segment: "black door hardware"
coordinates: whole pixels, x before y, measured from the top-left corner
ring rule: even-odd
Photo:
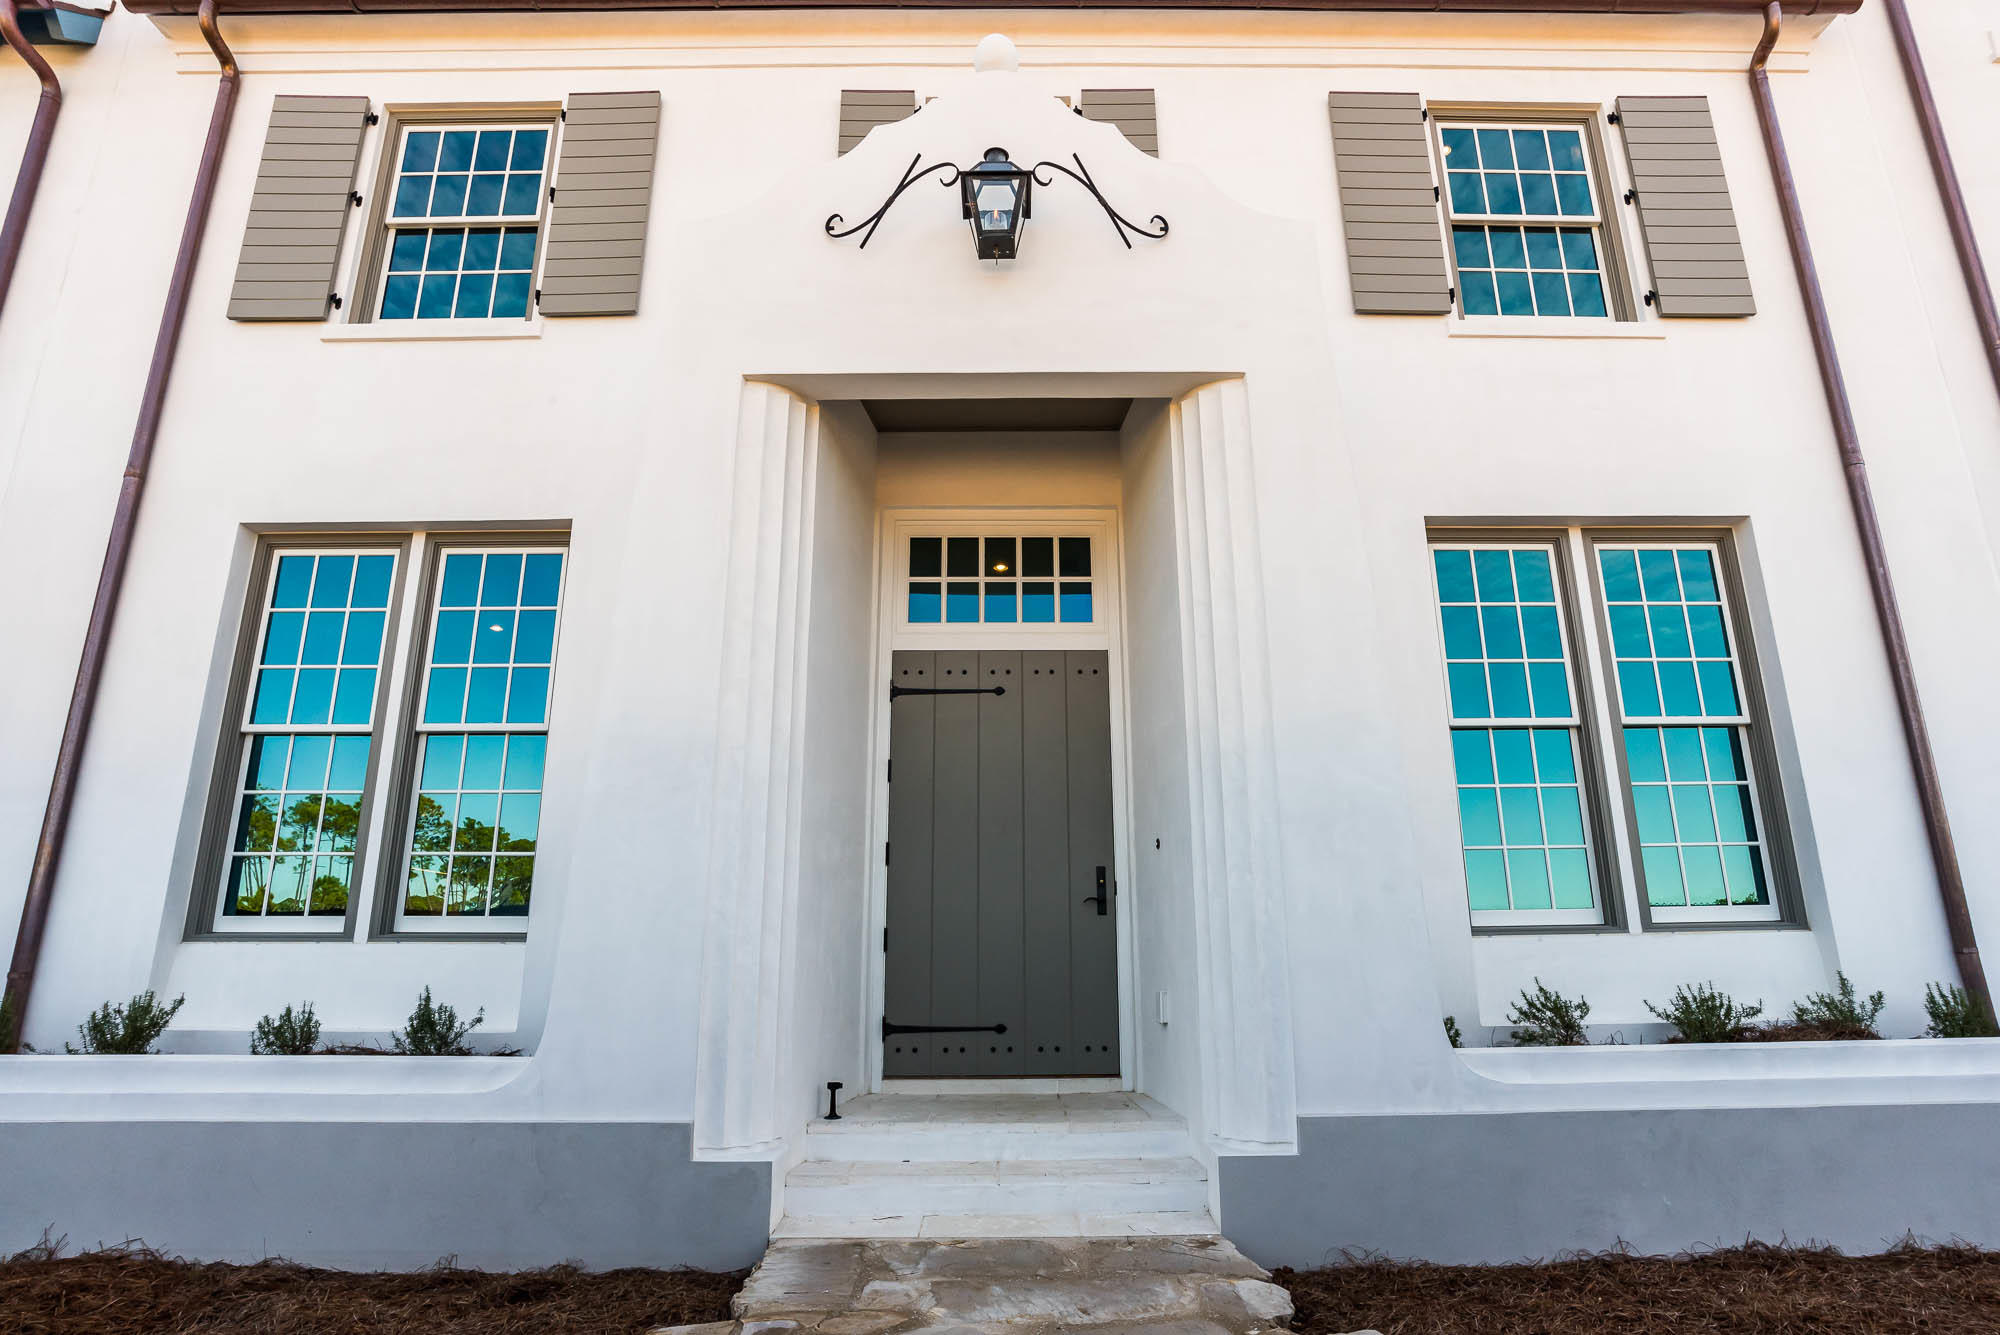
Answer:
[[[957,1033],[986,1032],[1002,1035],[1008,1031],[1005,1023],[988,1026],[899,1025],[892,1023],[885,1018],[882,1023],[882,1033],[884,1038],[899,1034]]]
[[[988,694],[999,696],[1006,694],[1003,685],[986,688],[909,688],[891,683],[889,698],[893,701],[904,696],[926,696]]]
[[[838,1081],[829,1081],[826,1086],[829,1094],[829,1104],[825,1120],[840,1120],[842,1115],[837,1112],[836,1100],[838,1091],[843,1088],[843,1083]]]
[[[1095,868],[1096,894],[1083,897],[1082,902],[1096,904],[1097,916],[1107,916],[1109,892],[1107,885],[1107,866],[1100,865]]]

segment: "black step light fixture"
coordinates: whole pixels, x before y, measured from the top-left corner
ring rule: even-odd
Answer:
[[[921,154],[912,158],[900,182],[874,212],[853,227],[844,227],[844,216],[832,213],[825,222],[826,235],[839,240],[861,233],[860,248],[865,248],[891,206],[912,185],[928,176],[939,175],[941,185],[960,187],[962,215],[972,230],[977,258],[996,262],[1017,258],[1023,226],[1031,215],[1032,186],[1053,184],[1043,171],[1058,172],[1081,184],[1099,204],[1127,249],[1133,248],[1130,234],[1156,240],[1166,237],[1169,223],[1157,213],[1143,226],[1120,215],[1099,190],[1078,155],[1072,154],[1075,170],[1056,162],[1042,161],[1027,169],[1015,165],[1003,147],[988,148],[981,162],[963,170],[949,161],[920,168]]]

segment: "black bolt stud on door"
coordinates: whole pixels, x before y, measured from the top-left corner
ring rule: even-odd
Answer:
[[[897,651],[892,658],[891,749],[884,1073],[897,1077],[1118,1075],[1117,887],[1112,828],[1108,656],[1102,651]]]

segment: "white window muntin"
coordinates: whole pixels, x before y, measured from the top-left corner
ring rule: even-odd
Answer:
[[[1430,544],[1433,588],[1432,601],[1452,743],[1462,873],[1466,879],[1468,911],[1474,927],[1599,926],[1607,919],[1593,827],[1589,764],[1593,763],[1582,732],[1582,682],[1571,631],[1564,566],[1555,541],[1496,539],[1473,541],[1435,541]],[[1455,703],[1446,608],[1436,573],[1437,552],[1521,552],[1542,552],[1548,560],[1561,665],[1570,708],[1566,713],[1534,714],[1535,698],[1530,685],[1528,716],[1461,715]],[[1514,855],[1537,848],[1549,855],[1579,850],[1588,882],[1590,904],[1581,907],[1515,908]],[[1472,821],[1465,809],[1467,791],[1491,787],[1498,797],[1507,790],[1535,792],[1537,826],[1545,839],[1538,843],[1512,841],[1504,810],[1494,811],[1495,840],[1470,842]],[[1530,756],[1539,767],[1527,782],[1503,778],[1494,734],[1504,732],[1529,739]],[[1550,793],[1572,790],[1581,832],[1577,842],[1546,843],[1550,822]],[[1506,861],[1504,890],[1508,908],[1476,908],[1474,880],[1481,861]],[[1544,781],[1539,769],[1541,734],[1561,732],[1568,738],[1570,773],[1568,781]],[[1487,737],[1490,780],[1471,783],[1461,771],[1461,736]],[[1478,658],[1489,701],[1492,695],[1491,657]],[[1554,899],[1554,861],[1546,862],[1552,906]],[[1478,600],[1448,606],[1480,608],[1490,604]],[[1522,664],[1549,660],[1527,657],[1525,642]],[[1475,660],[1460,658],[1455,666],[1467,666]]]
[[[436,545],[433,587],[413,634],[421,637],[415,670],[420,674],[415,715],[409,730],[412,752],[408,766],[407,806],[396,851],[393,922],[396,931],[413,934],[520,933],[527,927],[527,914],[509,915],[495,911],[502,858],[530,859],[532,879],[540,879],[540,806],[547,789],[543,770],[570,568],[569,545],[558,542],[507,545],[457,539]],[[431,692],[439,665],[433,662],[440,630],[440,614],[463,609],[445,604],[447,567],[453,555],[489,557],[559,557],[554,608],[554,617],[546,663],[505,663],[509,675],[497,722],[432,719]],[[473,738],[501,740],[500,778],[493,787],[468,787],[461,776],[445,789],[458,800],[468,793],[493,793],[496,814],[509,797],[533,792],[537,809],[536,848],[525,854],[501,846],[502,823],[496,818],[494,846],[471,856],[487,858],[487,896],[481,913],[411,912],[410,883],[419,870],[417,859],[445,859],[447,878],[451,862],[460,856],[455,832],[451,837],[453,846],[442,854],[418,847],[418,831],[432,738],[464,737],[467,750]],[[516,683],[514,674],[522,666],[547,670],[539,721],[506,721],[514,711]],[[516,737],[538,740],[544,749],[537,761],[533,789],[512,786]],[[461,710],[470,697],[470,679],[460,689]],[[485,610],[483,586],[474,613]],[[449,895],[449,884],[439,882],[440,897]],[[460,813],[455,807],[451,824],[455,831]],[[519,628],[518,620],[509,633],[510,645]],[[516,601],[514,613],[531,609]]]
[[[1605,665],[1605,694],[1616,717],[1618,766],[1624,782],[1638,893],[1651,921],[1660,925],[1781,921],[1785,915],[1779,894],[1768,805],[1760,781],[1751,734],[1757,724],[1751,713],[1751,686],[1745,674],[1736,604],[1719,543],[1700,540],[1632,540],[1591,534],[1589,549],[1603,634],[1610,652]],[[1733,713],[1628,715],[1620,673],[1620,658],[1612,624],[1613,606],[1661,606],[1643,595],[1637,604],[1625,599],[1613,600],[1606,589],[1603,562],[1605,551],[1706,552],[1715,585],[1727,655],[1707,660],[1727,662],[1737,707]],[[1723,838],[1713,790],[1740,782],[1733,777],[1718,779],[1704,735],[1702,787],[1710,789],[1709,819],[1718,827],[1714,840],[1691,840],[1681,837],[1677,799],[1669,799],[1675,824],[1673,840],[1648,839],[1640,806],[1642,789],[1697,787],[1696,781],[1668,775],[1663,781],[1635,778],[1626,730],[1727,730],[1736,736],[1742,774],[1740,781],[1748,793],[1751,837],[1740,842]],[[1765,886],[1766,902],[1702,906],[1653,903],[1647,872],[1649,851],[1672,848],[1683,888],[1688,880],[1687,849],[1749,848]]]
[[[382,208],[384,235],[372,315],[375,320],[442,318],[527,318],[533,312],[533,293],[544,246],[542,231],[557,147],[555,122],[528,119],[496,121],[409,121],[400,126]],[[440,171],[444,135],[473,135],[476,155],[479,135],[509,135],[506,169],[480,172],[476,157],[466,171]],[[463,211],[480,201],[473,194],[473,177],[502,177],[497,212],[439,212],[439,181],[464,177],[466,184],[457,196]],[[483,313],[458,314],[468,279],[491,279]],[[453,278],[448,312],[425,311],[426,292],[435,278],[448,274]],[[453,263],[432,268],[435,233],[462,232]],[[524,135],[541,135],[541,157],[532,170],[515,167],[513,160]],[[472,231],[494,231],[492,264],[474,264]],[[423,211],[406,211],[406,183],[420,177],[430,178]],[[438,138],[430,171],[410,162],[411,146],[427,136]],[[510,299],[525,277],[525,297],[519,309],[501,308],[503,280]],[[412,268],[402,240],[407,236],[422,241]],[[416,275],[416,295],[405,304],[407,276]],[[525,186],[531,176],[533,188],[515,191],[521,198],[510,198],[517,181]],[[516,235],[530,243],[522,260]],[[532,208],[518,208],[532,194]]]

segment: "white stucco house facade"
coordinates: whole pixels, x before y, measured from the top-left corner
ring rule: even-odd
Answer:
[[[748,1264],[773,1233],[1216,1231],[1264,1263],[1311,1263],[1344,1246],[1455,1261],[1789,1237],[1873,1250],[1909,1232],[1999,1244],[2000,1039],[1921,1040],[1925,985],[1962,982],[1999,929],[2000,382],[1963,242],[2000,250],[1994,0],[1749,4],[1304,5],[1298,8],[481,6],[138,0],[70,44],[38,44],[63,97],[0,313],[0,916],[24,924],[10,979],[30,1053],[0,1056],[0,1253],[42,1234],[343,1265]],[[1881,1043],[1674,1045],[1647,1005],[1706,981],[1777,1015],[1842,974],[1888,996]],[[258,1017],[309,1000],[335,1043],[381,1044],[423,990],[483,1019],[476,1057],[246,1056]],[[147,989],[187,1001],[155,1056],[58,1056],[93,1007]],[[1536,981],[1589,1002],[1594,1047],[1512,1047],[1508,1005]],[[1895,29],[1912,17],[1967,230],[1933,167]],[[37,73],[0,61],[0,142],[33,141]]]

